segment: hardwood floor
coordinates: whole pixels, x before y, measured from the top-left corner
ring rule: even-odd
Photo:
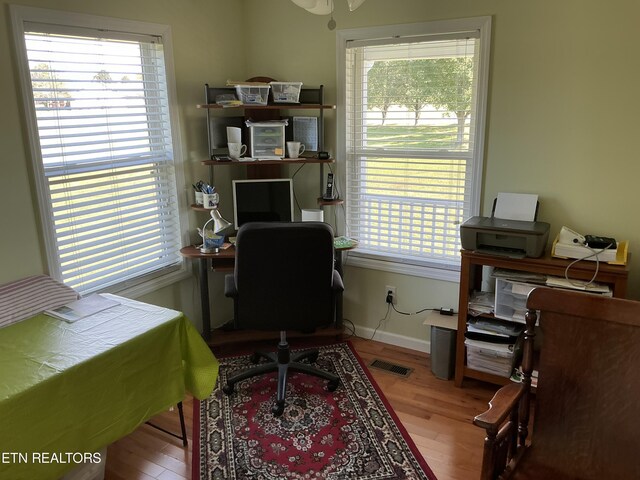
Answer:
[[[374,341],[352,338],[352,344],[367,365],[376,358],[415,369],[407,379],[371,367],[370,371],[420,451],[439,480],[466,480],[478,478],[481,466],[484,431],[472,424],[473,417],[486,409],[488,402],[498,387],[473,380],[465,380],[464,388],[456,388],[452,381],[437,380],[430,371],[429,355]],[[128,436],[116,442],[108,448],[105,479],[110,480],[181,480],[191,478],[191,440],[188,447],[183,449],[181,441],[144,424]],[[178,414],[176,409],[154,417],[153,422],[171,431],[179,432]],[[183,402],[189,440],[192,434],[192,400],[190,396]]]

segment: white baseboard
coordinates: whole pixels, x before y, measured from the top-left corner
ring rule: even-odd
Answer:
[[[425,353],[430,353],[430,341],[420,340],[413,337],[409,337],[384,331],[378,330],[373,338],[373,340]],[[359,337],[370,339],[374,333],[374,329],[357,325],[354,325],[355,329],[355,334]]]

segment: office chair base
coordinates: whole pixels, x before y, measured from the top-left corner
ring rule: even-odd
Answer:
[[[308,350],[291,355],[288,344],[285,340],[279,344],[277,355],[273,353],[257,352],[252,355],[250,359],[254,364],[261,358],[266,358],[269,362],[251,368],[228,379],[222,389],[225,394],[229,395],[234,392],[235,386],[240,381],[270,372],[278,372],[278,380],[276,402],[272,408],[272,414],[277,417],[282,415],[284,411],[287,381],[289,371],[303,373],[328,380],[327,389],[330,393],[335,391],[339,385],[340,380],[338,376],[314,367],[308,363],[302,363],[303,359],[313,363],[318,359],[318,350]]]

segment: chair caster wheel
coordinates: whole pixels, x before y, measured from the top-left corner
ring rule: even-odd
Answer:
[[[283,414],[285,405],[284,406],[284,402],[277,402],[272,408],[272,413],[275,417],[279,417]]]
[[[327,390],[330,392],[332,392],[336,390],[339,385],[339,380],[335,380],[335,381],[332,380],[327,383]]]
[[[232,384],[225,384],[222,389],[225,394],[229,395],[233,393],[234,391],[234,385]]]
[[[254,364],[258,364],[261,358],[259,354],[255,353],[253,353],[250,357],[250,361]]]

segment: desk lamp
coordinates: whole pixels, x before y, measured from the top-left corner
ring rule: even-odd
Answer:
[[[210,248],[206,247],[207,242],[206,237],[206,229],[209,223],[213,222],[213,233],[217,234],[221,232],[230,226],[232,224],[222,217],[218,209],[214,208],[210,212],[211,217],[204,225],[202,229],[202,234],[203,244],[199,251],[202,253],[216,253],[219,251],[219,247],[214,247]]]

